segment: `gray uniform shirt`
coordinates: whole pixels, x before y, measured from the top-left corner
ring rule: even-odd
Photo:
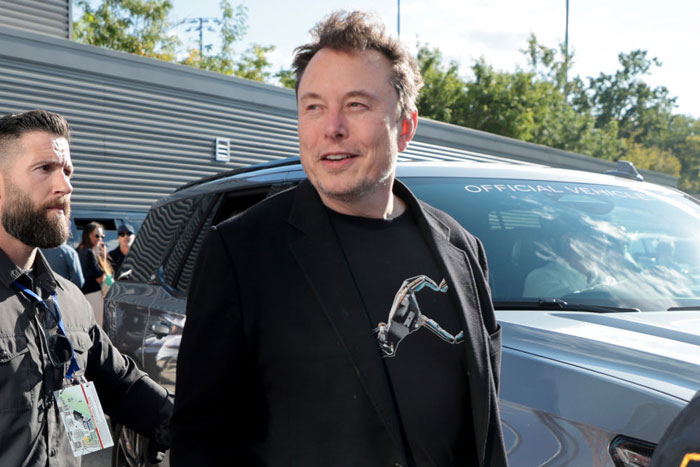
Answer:
[[[78,288],[65,278],[53,274],[42,254],[38,252],[30,275],[16,266],[0,248],[0,466],[80,466],[80,459],[73,456],[65,429],[60,419],[52,391],[61,387],[66,368],[54,368],[47,356],[40,327],[48,334],[55,331],[46,327],[42,309],[11,285],[18,279],[45,300],[55,290],[65,327],[74,349],[77,360],[87,379],[94,382],[103,407],[113,420],[126,425],[147,436],[151,436],[167,424],[172,405],[165,390],[156,384],[134,365],[131,359],[121,355],[101,328],[96,324],[92,308]]]

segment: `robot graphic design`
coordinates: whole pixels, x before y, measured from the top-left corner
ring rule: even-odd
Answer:
[[[427,286],[433,290],[444,293],[448,288],[444,279],[438,284],[425,275],[419,275],[405,280],[396,294],[386,323],[381,322],[374,331],[377,335],[378,344],[384,357],[394,357],[401,341],[408,335],[415,332],[424,327],[429,330],[449,344],[458,344],[464,341],[464,332],[460,331],[456,336],[451,334],[441,327],[437,322],[422,314],[415,296],[416,292]]]

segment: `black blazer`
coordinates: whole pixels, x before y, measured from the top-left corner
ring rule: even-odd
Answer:
[[[390,466],[407,464],[399,424],[374,335],[364,313],[357,313],[362,306],[320,197],[307,180],[296,188],[283,192],[210,230],[200,253],[187,303],[187,319],[178,360],[175,411],[171,424],[172,438],[172,466],[239,465],[302,466]],[[480,465],[499,466],[507,464],[499,416],[498,395],[501,343],[487,282],[487,264],[482,244],[448,215],[417,200],[408,189],[397,180],[394,190],[415,214],[430,246],[434,249],[450,282],[464,287],[447,289],[461,314],[472,403],[475,440]]]

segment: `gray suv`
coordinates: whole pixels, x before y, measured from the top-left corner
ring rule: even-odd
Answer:
[[[700,202],[684,193],[635,179],[623,171],[616,176],[524,165],[476,162],[399,162],[398,176],[418,197],[447,212],[483,241],[490,266],[490,284],[499,320],[503,328],[503,351],[500,399],[504,433],[511,466],[645,466],[665,429],[700,386]],[[178,349],[185,320],[186,297],[197,255],[207,229],[305,178],[297,159],[237,170],[185,186],[152,207],[121,270],[131,272],[112,287],[105,301],[105,329],[121,351],[133,357],[156,381],[174,391]],[[116,455],[135,465],[143,464],[139,438],[127,430],[120,430]]]

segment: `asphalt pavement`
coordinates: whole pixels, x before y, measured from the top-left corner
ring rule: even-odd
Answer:
[[[108,448],[103,450],[99,451],[83,456],[82,467],[111,467],[112,457],[113,448]],[[160,463],[158,467],[169,467],[169,460],[166,455],[166,459]]]
[[[113,448],[108,448],[83,456],[82,465],[84,467],[111,467],[111,459]]]

